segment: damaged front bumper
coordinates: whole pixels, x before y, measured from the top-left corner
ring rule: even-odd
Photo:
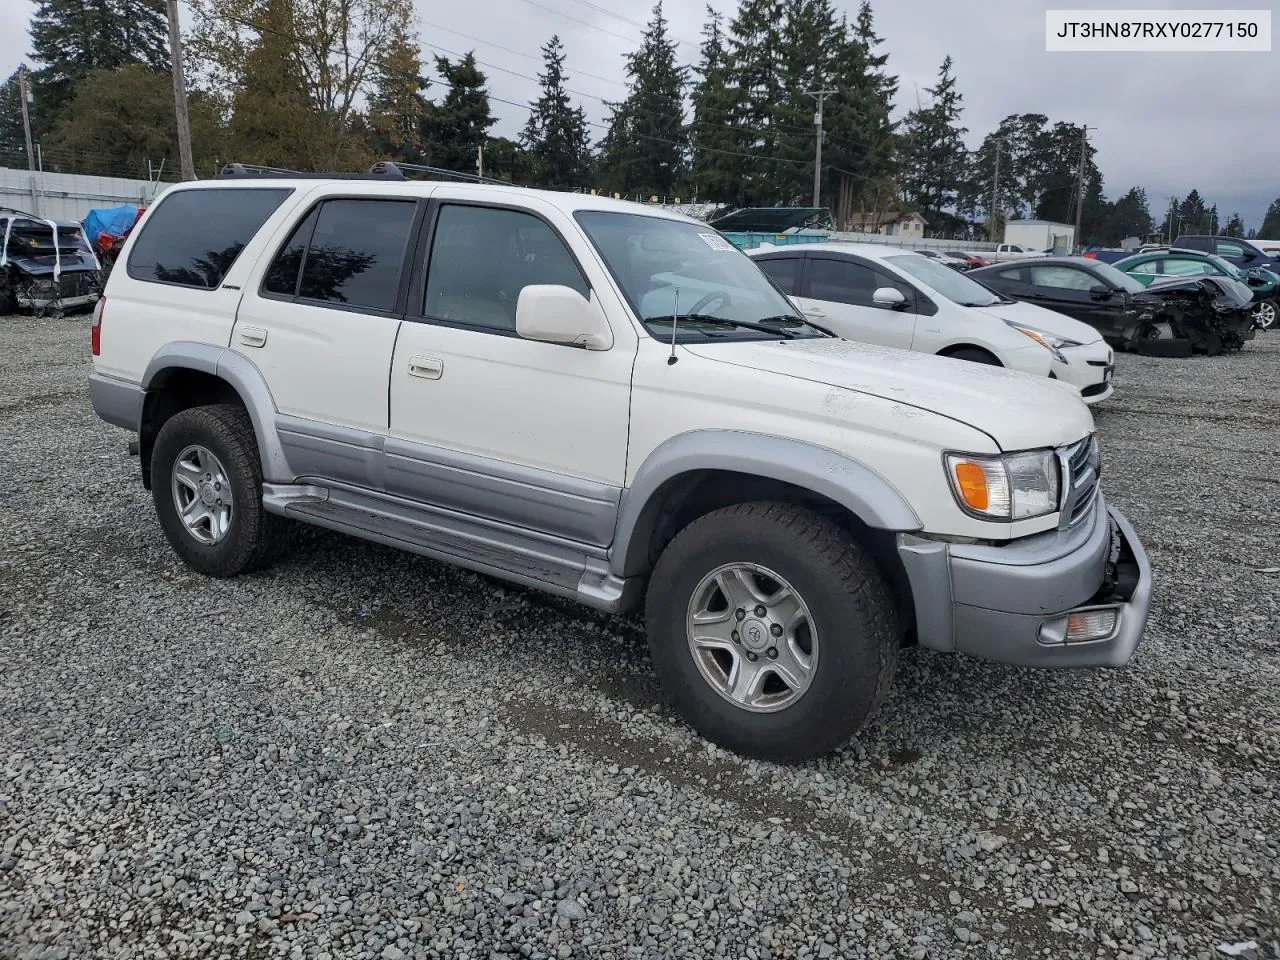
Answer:
[[[1127,663],[1143,636],[1151,598],[1152,576],[1147,556],[1131,526],[1119,511],[1107,507],[1100,493],[1089,513],[1072,528],[1045,532],[1000,546],[954,544],[901,533],[897,544],[914,596],[917,636],[921,646],[1014,664],[1038,667],[1118,667]]]

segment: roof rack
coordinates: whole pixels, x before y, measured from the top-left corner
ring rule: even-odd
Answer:
[[[439,178],[507,186],[514,186],[507,181],[430,165],[389,161],[381,161],[373,165],[367,172],[343,173],[307,172],[258,164],[230,163],[223,166],[215,175],[215,179],[275,178],[286,179],[330,179],[404,181],[410,179],[409,174],[424,175],[428,178]]]

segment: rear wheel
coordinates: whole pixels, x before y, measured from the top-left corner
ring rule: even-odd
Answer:
[[[255,436],[247,412],[233,403],[184,409],[165,422],[156,439],[151,460],[152,493],[160,523],[173,549],[190,567],[210,576],[229,577],[260,568],[276,559],[288,527],[283,519],[265,512],[262,502],[262,473]]]
[[[843,528],[807,509],[787,504],[761,502],[733,506],[705,515],[681,531],[662,553],[649,584],[646,611],[651,656],[665,690],[688,722],[703,736],[736,752],[777,761],[824,755],[853,735],[875,711],[890,686],[898,647],[895,615],[890,590],[872,560]]]

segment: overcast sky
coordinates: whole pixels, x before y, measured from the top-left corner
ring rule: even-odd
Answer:
[[[916,92],[931,85],[942,58],[950,53],[964,102],[963,120],[972,147],[1008,113],[1039,112],[1054,120],[1088,124],[1109,199],[1115,199],[1133,185],[1145,186],[1158,222],[1171,194],[1182,196],[1194,187],[1226,217],[1238,210],[1247,226],[1258,227],[1268,204],[1280,194],[1280,60],[1275,53],[1045,53],[1045,8],[1266,9],[1273,0],[1200,0],[1196,2],[1133,0],[975,0],[872,0],[877,28],[900,84],[896,116],[915,105]],[[464,3],[416,0],[424,57],[475,50],[494,97],[525,103],[537,95],[534,77],[539,70],[538,47],[556,33],[567,47],[569,82],[593,121],[602,122],[607,112],[601,100],[622,97],[623,55],[634,47],[641,31],[633,24],[648,20],[648,0],[470,0]],[[33,6],[25,0],[1,0],[0,11],[0,75],[8,75],[28,50],[27,19]],[[684,63],[695,63],[706,0],[665,0],[664,9]],[[528,114],[516,107],[494,102],[498,134],[515,135]],[[712,0],[712,6],[731,17],[737,0]],[[832,0],[837,8],[854,15],[858,0]]]

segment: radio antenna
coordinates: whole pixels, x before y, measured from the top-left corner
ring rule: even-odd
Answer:
[[[677,358],[675,351],[677,327],[679,314],[679,300],[680,290],[677,286],[675,289],[674,310],[672,320],[671,347],[671,352],[667,362],[669,366],[677,363]]]

